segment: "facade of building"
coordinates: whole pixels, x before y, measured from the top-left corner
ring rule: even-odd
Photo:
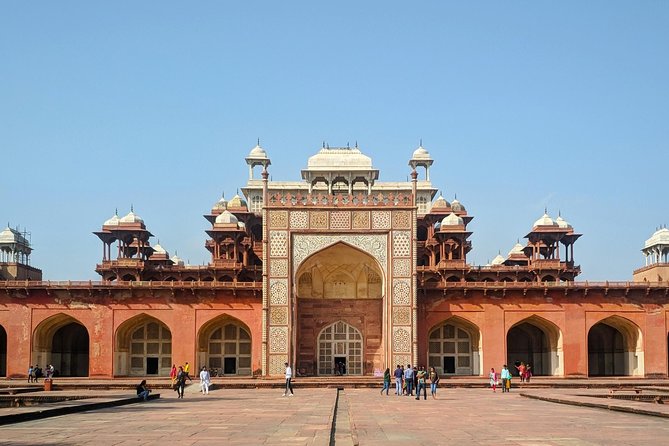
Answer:
[[[338,363],[350,375],[373,376],[400,363],[433,366],[444,376],[483,376],[488,368],[521,361],[532,364],[534,374],[565,377],[610,376],[666,377],[668,369],[669,311],[669,230],[661,228],[645,244],[646,266],[634,272],[634,282],[578,283],[579,266],[574,261],[574,246],[581,235],[559,215],[555,220],[546,213],[533,224],[524,244],[516,243],[505,257],[498,255],[488,266],[471,265],[466,258],[472,247],[468,225],[473,218],[461,202],[438,197],[430,181],[431,155],[420,146],[409,160],[410,182],[381,182],[371,159],[355,147],[323,148],[309,159],[299,181],[270,181],[268,155],[259,144],[245,158],[250,174],[242,196],[218,200],[205,217],[211,225],[204,243],[212,258],[207,266],[190,266],[150,239],[154,236],[134,210],[122,217],[112,215],[95,234],[103,245],[102,261],[95,267],[102,280],[94,282],[42,282],[40,271],[28,265],[30,243],[16,231],[7,229],[0,236],[1,269],[0,296],[0,376],[24,376],[29,364],[53,364],[62,376],[166,376],[174,362],[211,367],[220,376],[280,376],[285,362],[292,363],[299,375],[332,376]]]

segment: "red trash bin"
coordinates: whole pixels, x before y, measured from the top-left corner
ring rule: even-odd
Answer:
[[[52,379],[45,379],[44,382],[44,391],[52,391]]]

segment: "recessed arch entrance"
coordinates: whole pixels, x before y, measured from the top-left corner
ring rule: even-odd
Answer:
[[[618,316],[611,316],[600,321],[591,327],[588,333],[588,376],[644,376],[644,358],[642,334],[638,326],[629,320]]]
[[[477,376],[481,374],[482,346],[480,330],[476,325],[460,317],[454,316],[432,328],[428,336],[428,365],[435,368],[439,375],[472,375]]]
[[[511,327],[507,333],[507,362],[509,369],[514,375],[518,374],[516,367],[519,363],[530,364],[532,375],[557,376],[563,375],[563,358],[562,335],[557,325],[541,317],[534,315],[520,321]]]
[[[0,376],[6,376],[7,372],[7,335],[6,331],[2,325],[0,325]]]
[[[359,330],[343,321],[338,321],[324,328],[319,335],[318,340],[318,375],[327,375],[344,374],[351,375],[363,375],[363,370],[362,366],[363,362],[363,337]]]
[[[169,376],[172,364],[172,338],[170,329],[161,321],[146,314],[140,314],[122,323],[116,331],[115,342],[115,375],[122,376]]]
[[[198,350],[200,367],[205,366],[216,371],[217,376],[252,376],[252,347],[251,330],[239,320],[227,315],[221,315],[204,324],[198,335]]]
[[[294,331],[294,354],[297,373],[309,375],[331,375],[336,372],[335,363],[344,363],[347,374],[363,375],[373,374],[375,370],[383,370],[385,363],[383,344],[383,323],[385,284],[384,273],[377,259],[363,250],[343,242],[337,242],[306,258],[299,266],[294,276],[296,300],[295,316],[292,320]]]
[[[88,331],[83,324],[72,316],[61,313],[43,320],[35,329],[33,336],[33,342],[32,363],[38,365],[43,369],[50,364],[54,367],[56,376],[63,376],[86,377],[89,373],[89,336]]]

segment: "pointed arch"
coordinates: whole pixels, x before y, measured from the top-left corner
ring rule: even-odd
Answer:
[[[365,251],[341,240],[311,254],[301,262],[294,274],[298,297],[319,298],[382,298],[385,280],[383,270],[377,259]],[[307,274],[311,276],[311,284],[304,281],[300,284],[300,279]]]
[[[32,363],[37,364],[43,367],[49,364],[53,365],[58,375],[65,376],[88,376],[89,364],[90,339],[88,330],[82,322],[70,315],[63,313],[59,313],[45,319],[37,325],[33,333],[33,340]]]
[[[592,325],[588,332],[588,376],[644,376],[644,356],[642,331],[633,321],[617,315],[613,315],[602,319]]]
[[[243,321],[226,314],[221,314],[204,323],[198,332],[198,351],[199,367],[205,366],[216,370],[218,376],[224,376],[235,375],[248,376],[252,375],[252,343],[251,330]]]
[[[344,374],[353,375],[363,375],[363,337],[361,331],[352,325],[340,320],[324,327],[318,335],[317,355],[318,359],[318,375],[325,375]]]
[[[150,375],[165,376],[169,375],[172,363],[172,336],[171,331],[165,323],[156,318],[145,313],[141,313],[128,319],[119,325],[115,334],[114,351],[116,376],[145,376]]]
[[[563,337],[560,329],[556,324],[540,316],[534,314],[517,322],[507,330],[506,337],[507,363],[512,374],[517,371],[515,366],[521,363],[530,364],[532,375],[562,376],[564,372],[563,355]]]
[[[481,332],[479,327],[474,323],[462,317],[453,315],[432,327],[428,332],[428,365],[435,368],[437,373],[445,375],[463,375],[478,376],[482,375],[481,366],[483,357]]]

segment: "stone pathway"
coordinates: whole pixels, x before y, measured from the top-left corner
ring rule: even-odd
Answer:
[[[335,438],[337,445],[507,445],[520,446],[669,445],[669,421],[661,418],[552,403],[521,397],[519,393],[502,394],[483,389],[440,389],[438,400],[380,395],[378,389],[346,389],[340,393]],[[208,396],[201,395],[196,385],[187,388],[185,400],[176,399],[176,393],[163,390],[161,399],[144,403],[9,425],[0,427],[0,445],[139,445],[143,444],[214,445],[329,445],[331,424],[337,391],[333,389],[296,389],[295,397],[282,397],[279,389],[215,390]]]

